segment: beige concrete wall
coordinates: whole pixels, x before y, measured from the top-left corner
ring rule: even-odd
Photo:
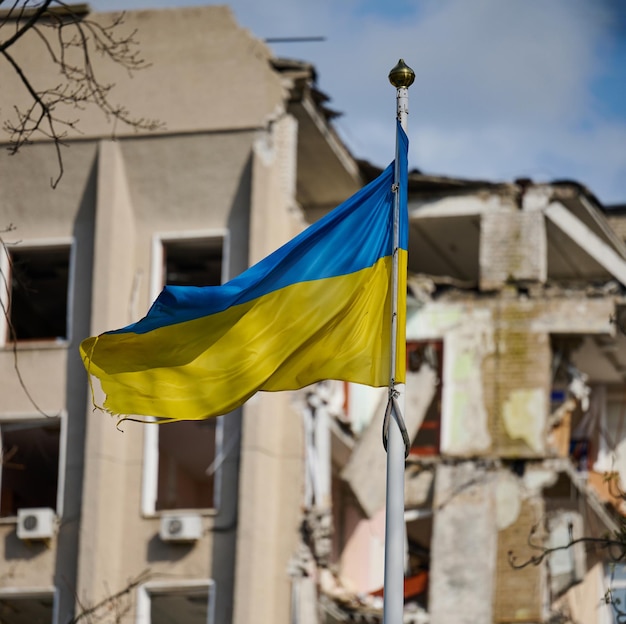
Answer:
[[[240,132],[235,133],[203,133],[123,139],[118,142],[125,165],[129,195],[140,236],[142,230],[187,230],[195,228],[226,227],[231,215],[240,204],[247,204],[249,200],[249,163],[255,132]]]
[[[78,599],[88,604],[98,601],[114,590],[111,586],[130,576],[124,568],[120,551],[121,539],[129,530],[127,496],[129,480],[125,472],[131,446],[138,447],[131,432],[122,436],[115,428],[113,418],[96,410],[88,415],[85,445],[86,465],[83,488],[83,504],[80,539]],[[91,288],[92,306],[90,334],[94,334],[126,324],[128,304],[126,295],[132,287],[135,234],[132,206],[129,199],[123,162],[117,144],[102,142],[99,146],[93,276]],[[102,394],[96,393],[96,400],[102,405]]]
[[[97,75],[103,84],[116,84],[111,96],[112,104],[126,107],[134,118],[158,119],[163,125],[161,132],[173,133],[258,127],[264,125],[268,116],[282,108],[283,90],[279,78],[269,66],[269,50],[262,42],[237,25],[229,8],[225,6],[206,6],[149,11],[127,12],[118,32],[127,36],[136,30],[138,56],[150,66],[129,76],[126,71],[95,52],[91,58]],[[16,60],[23,68],[36,88],[54,87],[58,80],[42,60],[45,50],[37,38],[26,37],[10,49]],[[87,137],[110,136],[114,128],[119,135],[134,135],[134,130],[106,119],[94,106],[78,111],[59,106],[55,112],[72,120],[80,118],[80,135],[70,129],[70,135]],[[3,75],[3,88],[0,94],[0,108],[11,111],[14,104],[26,105],[29,101],[17,78],[7,70]],[[116,14],[99,13],[88,16],[99,24],[108,24]]]
[[[6,585],[30,587],[61,585],[60,577],[76,578],[77,534],[82,492],[78,595],[87,605],[123,587],[127,581],[148,567],[165,578],[218,578],[222,568],[212,565],[213,536],[210,528],[216,523],[227,525],[229,518],[205,517],[206,536],[196,547],[185,549],[162,544],[158,537],[159,519],[141,519],[140,504],[143,468],[143,425],[126,424],[123,434],[116,429],[114,418],[92,409],[76,347],[82,338],[138,320],[149,305],[153,234],[232,229],[229,273],[236,274],[248,265],[248,215],[250,198],[251,146],[253,135],[244,132],[234,134],[184,135],[99,143],[73,143],[67,151],[65,182],[53,191],[48,178],[36,177],[30,183],[18,158],[7,161],[16,167],[6,169],[4,215],[18,227],[15,238],[35,243],[43,238],[77,236],[77,272],[72,309],[77,310],[73,342],[43,349],[20,349],[18,356],[23,379],[42,408],[54,414],[66,406],[71,420],[69,444],[72,465],[68,467],[67,509],[72,513],[61,522],[70,524],[72,539],[63,538],[63,547],[53,541],[50,548],[30,549],[16,538],[13,522],[0,527],[7,540],[6,559],[15,561]],[[2,413],[27,413],[35,411],[26,394],[19,391],[11,350],[0,352],[0,386],[3,390]],[[18,157],[45,163],[44,174],[55,171],[45,145],[34,145]],[[225,472],[224,492],[237,492],[237,464]],[[220,555],[234,559],[232,530],[229,545],[221,545]],[[221,588],[227,595],[234,576],[231,569],[230,578],[222,579]],[[226,497],[223,513],[233,515],[234,503]],[[83,448],[85,407],[88,437]],[[87,461],[83,486],[83,450]],[[221,621],[229,620],[227,604]],[[72,605],[65,605],[64,612],[71,612]]]
[[[17,229],[12,233],[3,236],[7,242],[25,240],[31,237],[60,237],[71,236],[74,230],[74,224],[79,220],[96,158],[96,144],[91,141],[74,143],[63,151],[65,164],[68,174],[69,182],[53,190],[50,183],[58,173],[55,150],[51,144],[41,144],[28,146],[18,154],[11,156],[3,150],[1,159],[0,178],[2,189],[0,196],[0,229],[12,223]]]
[[[122,326],[144,314],[149,304],[153,235],[235,228],[247,233],[250,137],[244,133],[233,135],[203,135],[102,143],[100,148],[91,334]],[[116,428],[114,419],[98,411],[88,415],[87,450],[81,547],[79,597],[92,602],[124,586],[125,582],[148,568],[160,579],[211,578],[215,573],[211,555],[214,539],[212,528],[218,521],[212,514],[204,518],[204,537],[191,548],[164,544],[158,539],[159,518],[141,518],[141,495],[143,468],[143,437],[146,425],[126,423],[121,434]],[[246,264],[247,251],[239,245],[231,250],[230,259],[233,272]],[[236,470],[226,471],[222,488],[224,492],[237,491]],[[135,299],[138,316],[131,318]],[[229,588],[222,583],[219,590],[228,594]]]
[[[244,406],[239,505],[239,530],[237,550],[233,623],[240,624],[251,621],[281,623],[289,622],[291,594],[288,566],[298,544],[298,531],[301,518],[300,510],[303,500],[303,473],[304,458],[302,418],[292,404],[292,393],[259,393]],[[295,127],[292,120],[284,118],[269,135],[260,137],[254,150],[250,234],[250,263],[257,261],[291,238],[302,226],[298,213],[291,211],[294,179],[289,173],[289,165],[295,154]]]

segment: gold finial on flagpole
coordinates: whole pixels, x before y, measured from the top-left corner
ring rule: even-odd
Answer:
[[[389,74],[389,80],[394,87],[398,88],[411,86],[415,78],[415,73],[401,58],[394,68],[393,67]]]

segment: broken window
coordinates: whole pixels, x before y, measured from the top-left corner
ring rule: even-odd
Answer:
[[[428,585],[430,569],[430,556],[433,522],[432,511],[427,509],[412,510],[405,514],[406,524],[408,557],[405,578],[405,603],[413,603],[426,610],[428,609]]]
[[[159,510],[212,508],[214,504],[214,467],[217,418],[200,421],[186,421],[164,424],[159,427],[158,460],[158,488],[155,509]]]
[[[48,245],[29,248],[16,247],[8,250],[10,281],[10,287],[8,311],[9,321],[6,337],[8,341],[68,339],[68,304],[70,257],[71,246],[67,245]]]
[[[186,624],[206,624],[209,620],[209,605],[211,594],[209,585],[200,585],[196,587],[186,587],[164,590],[149,590],[150,604],[150,624],[170,624],[174,622]]]
[[[431,367],[436,372],[439,382],[435,390],[435,394],[415,437],[411,449],[411,453],[422,456],[431,456],[440,454],[441,422],[441,408],[443,385],[443,340],[407,341],[407,372],[418,372],[422,366],[426,365]],[[407,384],[411,377],[407,376]]]
[[[0,422],[0,440],[2,452],[2,460],[0,464],[0,517],[9,517],[16,516],[19,509],[42,507],[56,509],[59,474],[61,427],[60,418]]]
[[[164,283],[170,285],[201,286],[219,285],[222,281],[223,237],[212,237],[210,238],[188,239],[180,239],[163,242],[163,267]]]
[[[210,509],[216,507],[216,473],[220,471],[216,464],[216,458],[219,454],[221,435],[221,418],[202,421],[183,421],[171,423],[148,429],[146,439],[146,481],[143,506],[146,513],[158,511],[184,509]],[[221,284],[223,271],[224,237],[187,238],[162,241],[162,285],[195,286],[209,286]]]
[[[30,593],[27,591],[20,591],[19,593],[5,594],[0,593],[0,622],[3,624],[52,624],[54,611],[54,594],[51,592],[42,592]]]

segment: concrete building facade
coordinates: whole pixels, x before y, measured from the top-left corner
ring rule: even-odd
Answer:
[[[3,288],[0,366],[0,427],[3,449],[0,520],[0,621],[9,623],[64,622],[104,602],[91,617],[93,621],[153,622],[287,622],[290,609],[289,561],[297,545],[302,494],[302,432],[289,395],[260,396],[229,417],[165,428],[128,422],[118,428],[115,419],[95,409],[77,346],[83,338],[140,319],[164,283],[220,283],[234,276],[296,234],[306,225],[305,211],[328,210],[361,186],[360,171],[330,126],[309,65],[275,60],[263,43],[237,25],[228,7],[215,6],[175,10],[128,12],[120,29],[137,33],[141,54],[150,65],[129,77],[123,69],[94,54],[92,62],[104,83],[115,83],[115,97],[135,115],[159,120],[157,131],[115,130],[105,116],[91,109],[69,112],[80,118],[80,133],[71,129],[62,148],[63,177],[55,190],[49,182],[59,174],[53,144],[36,140],[13,157],[4,152],[0,166]],[[45,85],[57,79],[41,61],[42,45],[35,35],[23,38],[12,50],[32,84]],[[17,77],[3,74],[2,113],[29,102]],[[83,13],[80,18],[107,25],[114,15]]]

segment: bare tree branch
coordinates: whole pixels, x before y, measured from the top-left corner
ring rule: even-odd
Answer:
[[[508,551],[508,560],[511,567],[518,569],[522,569],[531,565],[539,565],[553,553],[560,551],[567,550],[579,543],[592,544],[599,549],[606,550],[609,557],[613,563],[620,563],[626,561],[626,541],[621,533],[616,535],[596,538],[592,537],[583,537],[571,540],[566,544],[556,547],[546,547],[528,542],[530,546],[540,551],[538,555],[532,556],[520,563],[512,551]]]
[[[122,621],[123,615],[127,613],[130,608],[130,604],[124,604],[124,601],[133,590],[150,579],[152,575],[149,569],[142,572],[134,578],[130,579],[124,588],[116,593],[107,595],[102,601],[90,606],[86,606],[81,603],[78,596],[76,596],[76,601],[79,607],[79,613],[66,624],[77,624],[84,621],[89,623],[94,622],[103,622],[105,617],[109,621],[117,623]],[[112,615],[112,619],[108,618]]]
[[[31,101],[30,105],[14,108],[15,118],[4,120],[3,128],[9,137],[9,153],[16,154],[23,145],[31,143],[35,138],[46,138],[54,143],[59,171],[57,176],[50,182],[55,188],[63,175],[62,148],[70,130],[80,133],[79,120],[70,111],[83,110],[92,105],[96,106],[112,124],[114,133],[119,123],[137,130],[154,130],[163,126],[158,120],[133,116],[126,107],[113,101],[112,95],[115,85],[101,80],[91,59],[94,53],[126,70],[130,75],[151,65],[140,56],[136,32],[123,33],[124,14],[114,15],[109,23],[103,24],[89,18],[87,10],[83,7],[76,8],[60,0],[45,0],[38,2],[27,0],[22,3],[14,2],[11,8],[3,12],[0,22],[0,56],[9,64]],[[36,85],[9,49],[26,36],[37,36],[45,51],[45,57],[52,68],[48,75],[58,75],[59,83],[53,86]],[[7,39],[1,39],[1,33],[15,22],[17,28]]]
[[[46,12],[53,0],[46,0],[33,10],[31,15],[23,25],[17,28],[15,34],[5,41],[0,43],[0,51],[7,49],[23,36]],[[24,17],[28,5],[28,1],[20,7],[18,1],[15,1],[12,8],[8,10],[6,18],[3,20],[1,25],[3,26],[7,23],[9,19],[16,19],[16,25]],[[18,11],[18,15],[14,18],[11,17],[14,11]]]
[[[527,540],[528,546],[539,553],[520,562],[512,551],[508,551],[508,560],[511,567],[518,570],[531,566],[538,566],[548,559],[550,555],[559,551],[566,551],[578,544],[584,544],[592,547],[597,550],[605,551],[607,558],[611,564],[626,564],[626,520],[622,520],[618,529],[601,537],[582,537],[575,539],[570,539],[568,543],[555,547],[547,547],[542,544],[534,542],[534,536],[539,530],[540,522],[533,526]],[[601,600],[612,607],[614,613],[615,623],[626,624],[626,605],[621,604],[620,600],[613,595],[613,589],[609,587]],[[626,496],[622,491],[622,497]],[[607,480],[613,478],[608,476]]]

